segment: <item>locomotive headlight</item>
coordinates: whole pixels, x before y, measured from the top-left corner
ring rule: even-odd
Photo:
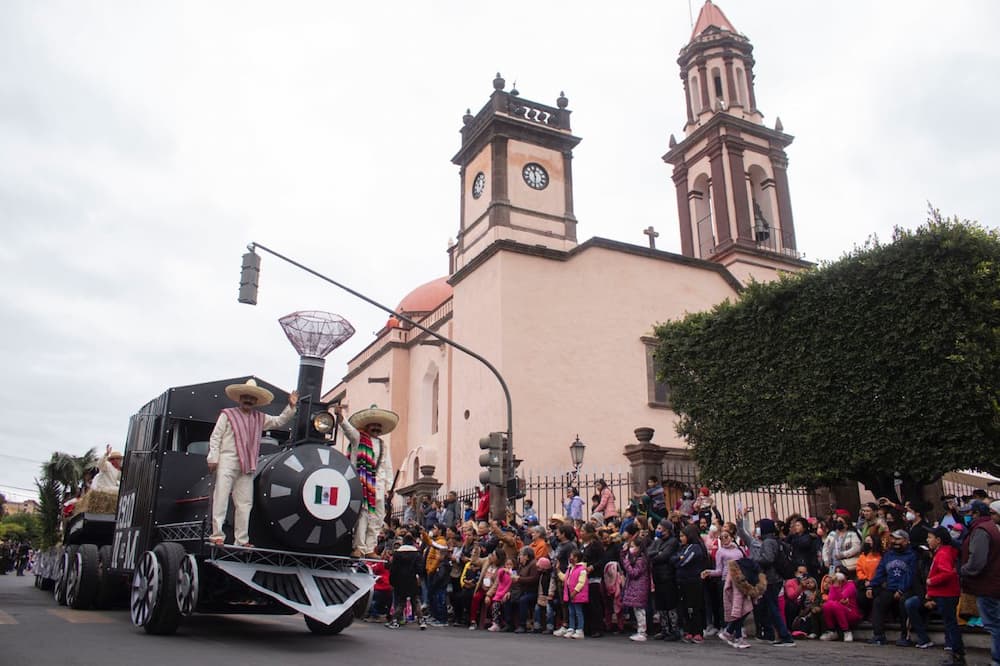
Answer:
[[[334,419],[333,415],[326,411],[316,413],[312,421],[312,425],[315,431],[322,434],[326,434],[332,430],[334,426]]]

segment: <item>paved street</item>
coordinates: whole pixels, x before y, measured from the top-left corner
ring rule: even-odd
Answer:
[[[940,649],[923,650],[801,641],[793,648],[775,648],[755,642],[751,649],[738,651],[712,638],[701,646],[655,642],[634,644],[619,636],[573,641],[531,635],[519,636],[453,628],[420,631],[413,625],[394,632],[375,624],[356,623],[338,637],[320,637],[309,634],[301,617],[197,616],[188,620],[174,637],[150,636],[132,627],[126,611],[76,611],[54,605],[51,594],[33,588],[31,577],[0,576],[0,663],[4,666],[161,666],[180,666],[206,663],[272,666],[284,664],[328,666],[333,659],[339,664],[388,664],[431,663],[435,666],[509,664],[516,660],[534,664],[682,664],[717,665],[740,664],[851,664],[855,666],[890,664],[938,664],[944,655]],[[987,664],[989,659],[979,652],[970,660],[970,664]]]

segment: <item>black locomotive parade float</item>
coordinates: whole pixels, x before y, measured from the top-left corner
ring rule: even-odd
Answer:
[[[361,484],[347,457],[334,447],[336,424],[328,405],[319,401],[325,356],[351,336],[355,330],[338,315],[312,311],[292,313],[280,321],[300,356],[298,410],[291,428],[265,431],[253,481],[253,504],[249,524],[250,548],[232,545],[233,506],[228,509],[225,546],[213,542],[211,508],[215,475],[208,472],[209,439],[221,410],[232,406],[224,388],[252,380],[274,395],[275,404],[284,404],[289,394],[264,380],[247,376],[170,388],[140,408],[130,419],[116,514],[83,511],[71,517],[64,528],[64,545],[43,557],[36,585],[54,588],[55,601],[76,608],[103,607],[127,598],[132,623],[155,635],[175,632],[183,617],[196,613],[303,614],[308,629],[315,633],[335,635],[368,612],[374,580],[363,560],[351,556],[354,529],[361,503]]]

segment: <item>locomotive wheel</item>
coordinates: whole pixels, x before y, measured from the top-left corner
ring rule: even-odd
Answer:
[[[190,616],[195,610],[198,604],[200,579],[197,559],[192,553],[183,557],[177,574],[176,597],[176,605],[181,615]]]
[[[151,621],[156,600],[160,595],[159,589],[162,584],[162,574],[158,559],[152,551],[146,551],[141,558],[133,574],[130,598],[130,614],[133,625],[144,627]]]
[[[70,568],[67,579],[66,596],[67,605],[75,609],[86,609],[91,607],[96,595],[98,583],[98,547],[93,544],[83,544],[70,559]]]
[[[177,606],[176,592],[178,572],[185,553],[183,547],[176,543],[168,542],[159,544],[154,550],[145,553],[133,577],[131,600],[131,613],[133,624],[144,628],[148,634],[172,634],[177,630],[181,616]]]
[[[112,549],[110,545],[104,545],[98,551],[97,580],[97,587],[94,602],[95,607],[102,609],[106,609],[110,608],[117,591],[117,579],[112,577],[110,572],[112,556]]]
[[[305,622],[311,633],[318,635],[334,635],[338,634],[353,623],[354,615],[349,611],[330,624],[325,624],[308,616],[305,616]]]
[[[77,546],[67,546],[58,559],[56,569],[54,580],[53,593],[55,600],[59,605],[66,605],[66,592],[68,581],[70,561],[77,551]]]

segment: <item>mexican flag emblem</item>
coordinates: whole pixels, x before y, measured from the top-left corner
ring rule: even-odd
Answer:
[[[338,487],[315,485],[315,504],[332,505],[336,505],[338,496]]]

